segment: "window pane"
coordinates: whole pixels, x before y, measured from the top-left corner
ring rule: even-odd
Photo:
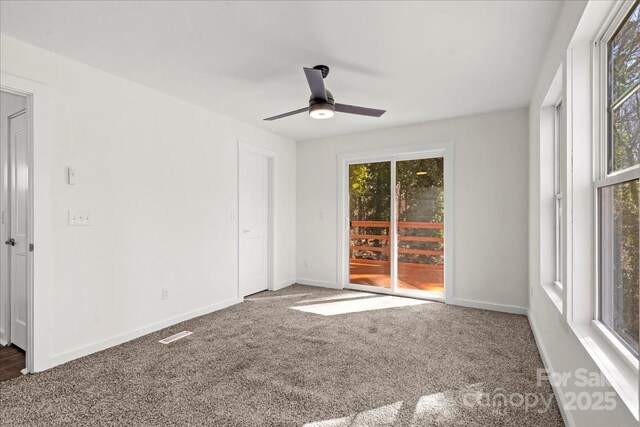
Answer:
[[[564,228],[563,223],[564,223],[563,216],[563,199],[556,198],[556,215],[555,230],[556,268],[555,281],[560,284],[563,284],[564,279],[563,264],[562,265],[564,250],[563,232]]]
[[[617,100],[633,86],[640,83],[640,4],[636,3],[629,16],[609,43],[611,89],[610,100],[610,104],[614,104]]]
[[[600,211],[600,273],[601,277],[600,296],[600,320],[621,337],[621,338],[633,351],[638,352],[639,317],[639,283],[640,279],[639,262],[639,242],[640,238],[639,227],[640,220],[639,209],[639,179],[599,189]]]
[[[562,125],[563,107],[561,102],[556,107],[555,121],[556,131],[554,141],[554,166],[555,164],[554,173],[555,182],[554,186],[555,194],[555,212],[556,216],[555,227],[555,280],[558,284],[562,284],[564,279],[563,265],[564,247],[563,234],[564,236],[564,221],[563,217],[564,201],[564,185],[565,163],[564,156],[565,148]]]
[[[555,194],[563,192],[563,179],[562,179],[564,171],[564,137],[563,139],[564,131],[562,125],[563,106],[560,102],[555,109],[555,119],[554,154],[554,188]]]
[[[640,123],[638,115],[640,110],[640,90],[637,90],[611,114],[612,136],[611,146],[609,150],[609,172],[620,170],[633,166],[639,163],[640,155]]]
[[[444,292],[444,158],[430,158],[416,160],[398,161],[396,171],[396,192],[398,227],[397,231],[398,249],[398,288],[403,289],[414,289],[440,293]]]
[[[391,162],[374,163],[349,165],[350,199],[350,283],[377,286],[387,288],[391,287],[390,264],[390,223],[391,201]]]

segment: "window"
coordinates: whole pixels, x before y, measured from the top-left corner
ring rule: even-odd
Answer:
[[[555,107],[555,117],[554,154],[554,184],[555,206],[555,284],[561,288],[564,281],[564,264],[563,260],[565,256],[564,231],[565,201],[565,177],[566,167],[565,154],[566,150],[563,135],[562,116],[563,108],[561,100]]]
[[[640,192],[640,39],[640,3],[636,2],[603,46],[606,50],[606,134],[602,141],[599,151],[601,159],[595,186],[597,204],[598,252],[598,302],[597,319],[605,325],[624,346],[637,356],[639,332],[640,232],[639,196]]]

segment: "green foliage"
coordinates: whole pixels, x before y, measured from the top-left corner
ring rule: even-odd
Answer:
[[[637,165],[640,161],[640,3],[637,2],[625,22],[609,43],[609,96],[611,132],[608,153],[608,171],[612,172]],[[617,185],[614,190],[613,217],[615,233],[614,262],[614,287],[613,292],[614,308],[614,330],[618,331],[629,340],[637,344],[639,335],[640,242],[639,181],[635,180]]]
[[[397,217],[399,222],[421,222],[440,223],[444,221],[444,163],[442,158],[431,158],[396,162],[397,167],[396,171],[395,194],[397,206]],[[354,221],[390,221],[391,197],[391,162],[386,162],[351,165],[349,169],[350,191],[350,218]],[[399,262],[406,262],[428,264],[441,264],[444,260],[439,256],[416,254],[400,254]],[[444,237],[443,229],[421,229],[403,228],[401,232],[408,236],[429,237]],[[443,250],[442,242],[415,242],[402,242],[401,247],[428,250]],[[389,228],[373,227],[358,227],[353,231],[357,234],[378,235],[389,235]],[[361,246],[388,247],[388,239],[358,239],[353,244]],[[360,258],[387,260],[389,254],[379,251],[358,251]]]
[[[638,164],[640,157],[640,27],[640,4],[637,3],[626,22],[620,29],[609,43],[610,93],[609,103],[612,108],[610,112],[611,130],[611,143],[609,153],[609,171],[620,170]]]
[[[425,159],[397,162],[397,176],[396,192],[398,199],[398,221],[419,222],[442,222],[444,214],[444,166],[442,158]]]
[[[639,320],[638,315],[639,311],[640,253],[639,249],[640,243],[640,213],[639,209],[640,183],[637,179],[623,184],[617,185],[614,191],[614,204],[613,209],[614,215],[615,243],[614,256],[615,260],[614,279],[614,329],[621,332],[625,337],[637,343],[639,334]]]
[[[391,171],[389,162],[381,162],[353,165],[350,166],[350,197],[351,219],[361,221],[390,221],[390,188],[390,183]]]

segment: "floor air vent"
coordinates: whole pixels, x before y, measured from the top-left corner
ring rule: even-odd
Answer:
[[[178,333],[168,337],[159,341],[159,343],[166,344],[168,344],[192,334],[192,332],[188,331],[185,331]]]

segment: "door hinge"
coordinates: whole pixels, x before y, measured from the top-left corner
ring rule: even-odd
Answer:
[[[29,245],[29,251],[32,252],[34,251],[34,245],[35,244],[31,243]]]

